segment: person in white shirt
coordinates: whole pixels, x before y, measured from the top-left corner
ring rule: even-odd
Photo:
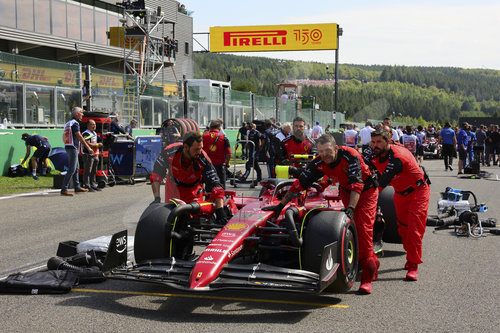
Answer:
[[[403,146],[409,150],[413,155],[416,159],[417,145],[417,140],[418,142],[417,136],[413,134],[413,130],[412,126],[408,125],[407,127],[406,125],[406,130],[405,134],[402,135],[402,142]]]
[[[315,140],[320,137],[323,133],[323,130],[321,126],[320,125],[320,121],[316,121],[316,125],[314,126],[312,130],[311,137]]]
[[[362,146],[362,151],[363,155],[367,155],[367,154],[371,153],[370,145],[371,139],[371,133],[375,130],[372,125],[371,121],[367,121],[364,128],[360,130],[359,135],[359,139]]]
[[[347,146],[357,150],[358,136],[358,134],[356,130],[354,130],[354,125],[350,124],[348,128],[343,134],[344,140],[344,144]]]
[[[311,137],[312,133],[312,130],[310,124],[307,124],[307,126],[305,130],[305,133],[306,137]]]
[[[392,132],[392,140],[396,142],[398,142],[400,141],[400,137],[398,131],[393,128],[392,126],[391,119],[387,117],[388,118],[385,118],[383,122],[384,124],[385,125],[390,127]]]

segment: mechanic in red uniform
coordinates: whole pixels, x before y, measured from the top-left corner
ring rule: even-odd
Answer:
[[[210,159],[216,171],[223,189],[225,189],[226,177],[226,167],[230,166],[229,162],[231,157],[231,150],[229,141],[226,135],[220,131],[221,124],[221,120],[211,120],[209,127],[209,132],[203,134],[203,149]]]
[[[339,182],[341,198],[345,207],[344,211],[349,218],[354,220],[358,234],[359,254],[359,260],[362,267],[361,284],[358,292],[369,294],[372,290],[372,281],[376,280],[379,262],[373,250],[373,226],[376,215],[378,195],[378,186],[368,166],[364,163],[362,155],[355,149],[345,146],[337,146],[334,138],[329,134],[323,134],[317,140],[317,146],[319,155],[304,168],[295,182],[279,204],[275,206],[264,207],[264,210],[274,210],[278,216],[287,203],[300,192],[308,188],[319,179],[324,176]]]
[[[209,159],[203,150],[203,143],[201,134],[194,132],[189,132],[185,135],[182,143],[177,142],[167,146],[157,159],[150,177],[152,187],[152,191],[155,198],[154,203],[158,203],[161,201],[160,192],[160,185],[165,176],[165,203],[174,197],[187,203],[203,200],[203,185],[206,184],[207,192],[210,192],[210,200],[215,201],[216,209],[215,211],[216,221],[221,224],[225,224],[228,220],[223,207],[224,191],[221,186],[214,167]]]
[[[277,155],[279,161],[291,160],[292,159],[291,155],[298,154],[313,154],[317,151],[314,146],[314,142],[308,137],[305,134],[305,120],[300,117],[296,117],[293,121],[293,130],[292,135],[284,139],[281,143],[281,145]]]
[[[390,139],[387,132],[377,130],[371,133],[373,153],[365,159],[369,165],[373,166],[379,172],[378,185],[382,188],[391,184],[395,189],[394,200],[398,222],[398,230],[403,242],[403,246],[407,253],[407,261],[405,267],[408,271],[405,280],[417,281],[418,265],[422,263],[422,239],[425,231],[430,195],[429,179],[425,173],[420,167],[411,152],[404,147],[389,143]]]

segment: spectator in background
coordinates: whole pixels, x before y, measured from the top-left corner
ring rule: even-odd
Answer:
[[[280,132],[277,133],[276,136],[280,141],[284,141],[283,140],[291,135],[292,127],[290,123],[288,122],[282,125]]]
[[[119,122],[119,115],[115,113],[111,113],[110,116],[111,119],[113,119],[110,125],[110,130],[113,134],[117,135],[122,134],[127,135],[128,138],[132,140],[133,140],[133,137],[127,133],[123,127]]]
[[[282,99],[284,100],[288,100],[288,95],[286,91],[285,90],[281,96]]]
[[[472,127],[469,123],[466,132],[467,132],[467,136],[468,142],[467,149],[468,165],[472,167],[472,162],[474,159],[474,155],[473,148],[475,144],[476,140],[475,131],[472,130]],[[467,164],[464,160],[464,169]]]
[[[415,134],[417,138],[417,148],[416,155],[419,165],[422,165],[424,158],[424,149],[423,145],[425,138],[425,133],[423,130],[423,126],[419,125]]]
[[[411,125],[407,125],[406,127],[405,134],[403,134],[401,140],[404,147],[408,149],[415,158],[416,160],[417,143],[417,139],[416,135],[413,134],[413,129]]]
[[[263,149],[264,149],[266,155],[265,155],[267,163],[268,177],[271,178],[276,178],[275,170],[276,162],[276,152],[280,145],[281,141],[275,137],[273,125],[270,120],[265,120],[265,130],[264,134],[265,140]],[[277,145],[276,141],[279,141]]]
[[[30,155],[32,146],[36,148],[30,161],[32,169],[32,176],[35,181],[39,179],[36,173],[38,165],[38,159],[43,163],[42,172],[42,176],[46,176],[47,168],[47,158],[50,152],[51,148],[48,138],[38,135],[30,135],[27,133],[22,133],[22,140],[25,141],[26,149],[26,153],[24,158],[21,163],[22,166]]]
[[[476,136],[476,142],[474,147],[474,151],[475,157],[476,158],[478,162],[482,164],[482,166],[485,166],[485,154],[484,156],[485,148],[485,142],[486,138],[485,125],[481,124],[479,128],[477,130],[475,134]]]
[[[365,124],[365,127],[360,130],[359,135],[359,139],[362,146],[362,152],[365,156],[371,153],[371,149],[368,151],[371,140],[371,133],[375,130],[372,126],[372,122],[368,120]]]
[[[245,182],[250,173],[252,166],[257,174],[257,182],[260,182],[262,179],[262,172],[259,165],[258,156],[259,152],[262,148],[264,144],[265,138],[263,134],[259,132],[256,128],[256,124],[252,123],[249,125],[250,129],[247,135],[249,141],[254,143],[247,146],[248,155],[248,159],[245,165],[245,173],[240,177],[239,182]]]
[[[390,127],[390,128],[392,132],[391,140],[392,140],[395,142],[399,142],[400,138],[398,132],[392,127],[392,123],[390,118],[388,117],[386,117],[383,122],[384,125]]]
[[[320,121],[316,121],[316,125],[314,126],[312,130],[311,137],[315,140],[320,137],[323,133],[323,130],[320,124]]]
[[[221,133],[221,124],[220,120],[211,120],[209,127],[209,132],[202,135],[203,143],[203,149],[211,161],[216,171],[223,189],[225,189],[226,177],[226,167],[230,166],[231,150],[229,141],[225,134]]]
[[[129,137],[129,138],[133,139],[133,129],[136,128],[138,121],[134,119],[133,118],[130,122],[130,124],[126,126],[124,130],[125,130],[125,135],[126,133]]]
[[[68,190],[70,180],[73,179],[75,189],[75,193],[88,192],[88,190],[80,187],[79,178],[79,166],[78,155],[80,148],[80,144],[84,146],[91,153],[92,149],[80,133],[80,127],[79,123],[83,116],[83,109],[79,107],[74,107],[72,110],[72,119],[66,123],[63,132],[63,142],[65,145],[65,149],[68,156],[69,163],[69,167],[62,183],[61,190],[61,195],[66,196],[74,196]]]
[[[493,130],[491,134],[492,141],[490,150],[493,157],[495,159],[494,155],[498,155],[496,157],[496,162],[498,163],[500,159],[500,138],[499,125],[493,125]]]
[[[467,135],[468,123],[464,122],[463,121],[461,130],[458,132],[457,137],[457,149],[459,157],[458,168],[458,175],[463,174],[462,170],[463,170],[467,155],[467,150],[468,142]]]
[[[331,127],[330,124],[327,124],[326,128],[325,129],[325,134],[330,134],[331,129],[329,128]]]
[[[179,140],[181,136],[179,131],[175,125],[174,125],[172,120],[168,120],[167,122],[167,126],[163,128],[162,129],[161,133],[163,140],[165,143],[165,147]]]
[[[83,188],[85,188],[90,192],[99,191],[101,190],[98,186],[96,179],[96,175],[100,152],[98,147],[102,147],[101,139],[95,131],[96,127],[95,121],[91,119],[87,124],[87,128],[82,134],[83,138],[87,141],[88,145],[92,148],[92,151],[88,151],[84,146],[80,146],[81,150],[84,167],[82,183],[83,183]]]
[[[305,131],[305,133],[306,137],[307,137],[311,138],[312,136],[312,130],[310,124],[307,124]]]
[[[247,140],[247,135],[248,127],[246,122],[242,122],[242,126],[238,130],[236,139],[237,141],[242,140]],[[247,154],[246,149],[246,143],[244,142],[241,143],[242,151],[241,158],[244,159],[245,159]],[[238,147],[238,143],[236,148],[237,149]],[[236,150],[235,153],[236,155]]]
[[[485,147],[487,151],[486,156],[486,164],[487,166],[491,166],[491,162],[493,162],[493,166],[497,164],[497,161],[495,156],[496,148],[493,142],[493,134],[495,131],[495,126],[494,124],[490,124],[489,130],[486,132],[486,136]]]
[[[353,124],[349,124],[347,130],[343,132],[344,145],[345,145],[352,148],[357,150],[358,139],[358,135],[357,131],[354,130],[354,126]]]
[[[453,166],[453,157],[457,148],[457,137],[455,131],[451,129],[451,124],[447,121],[444,125],[444,127],[439,134],[438,144],[442,144],[441,154],[444,159],[444,171],[449,171],[447,170],[453,171],[452,164]]]

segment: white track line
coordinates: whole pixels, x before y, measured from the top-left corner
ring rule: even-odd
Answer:
[[[4,196],[0,197],[0,200],[7,199],[15,198],[20,197],[30,196],[41,195],[46,195],[50,193],[54,193],[59,192],[61,191],[59,189],[55,189],[53,190],[49,190],[37,192],[25,193],[8,196]]]

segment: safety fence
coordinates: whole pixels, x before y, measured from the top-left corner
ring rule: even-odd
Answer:
[[[87,66],[40,59],[0,52],[0,118],[4,125],[11,128],[61,128],[71,117],[71,109],[78,105],[93,111],[113,112],[119,115],[120,123],[127,124],[133,119],[137,119],[139,128],[159,128],[167,118],[190,118],[198,122],[203,129],[212,119],[223,119],[226,128],[233,129],[239,128],[243,122],[273,118],[281,122],[290,122],[297,116],[304,118],[309,125],[319,120],[323,127],[338,125],[341,121],[333,121],[332,112],[301,108],[300,99],[288,100],[280,98],[260,96],[250,92],[243,92],[219,87],[190,85],[189,80],[147,85],[136,75],[118,73]],[[92,96],[89,101],[88,95]]]

